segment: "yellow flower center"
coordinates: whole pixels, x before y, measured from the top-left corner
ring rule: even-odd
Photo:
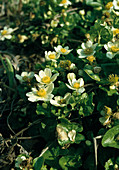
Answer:
[[[56,58],[55,54],[50,54],[48,57],[51,59],[55,59]]]
[[[37,91],[37,95],[41,97],[45,97],[46,95],[46,91],[43,89],[39,89],[41,90]]]
[[[119,48],[115,46],[111,46],[111,48],[110,48],[112,52],[118,52],[119,50]]]
[[[92,56],[88,56],[87,59],[88,60],[91,62],[92,62],[96,59],[95,58],[92,54]]]
[[[117,3],[117,6],[119,6],[119,0]]]
[[[61,3],[62,4],[68,3],[67,2],[67,0],[62,0]]]
[[[108,2],[105,7],[108,11],[113,5],[113,2]]]
[[[74,83],[73,87],[77,89],[80,87],[80,84],[76,82],[77,83]]]
[[[113,34],[114,36],[118,34],[119,34],[119,29],[115,29],[114,31],[113,29]]]
[[[118,74],[113,75],[115,74],[110,74],[112,75],[109,75],[108,79],[110,83],[114,83],[113,84],[118,82],[119,80],[119,76],[116,75]]]
[[[46,76],[42,78],[42,82],[45,83],[50,83],[50,77],[48,76]]]
[[[90,55],[93,51],[93,49],[91,47],[89,48],[84,49],[84,54],[86,55]]]
[[[63,48],[62,47],[60,51],[63,53],[65,53],[67,50]]]
[[[1,33],[3,36],[7,34],[8,31],[7,30],[3,30]]]

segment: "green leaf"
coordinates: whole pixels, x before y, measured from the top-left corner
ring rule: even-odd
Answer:
[[[49,150],[48,150],[43,154],[44,160],[45,158],[45,163],[51,167],[54,168],[59,169],[60,168],[59,163],[59,156],[58,158],[59,155],[60,147],[55,144],[54,144],[52,148],[50,146]]]
[[[75,143],[79,144],[80,142],[85,140],[85,137],[81,134],[78,133],[76,136],[75,141]]]
[[[119,72],[119,67],[117,63],[104,63],[106,64],[101,64],[101,68],[103,69],[105,75],[108,76],[110,76],[108,75],[113,73],[114,74],[118,74]],[[115,68],[116,68],[116,69],[115,70]]]
[[[60,158],[59,163],[59,164],[63,170],[69,170],[71,168],[72,170],[72,168],[76,170],[77,169],[78,170],[81,165],[82,165],[81,160],[81,159],[80,155],[75,156],[69,155],[65,156],[64,156]]]
[[[44,158],[42,157],[38,157],[34,159],[33,162],[34,170],[41,170],[41,168],[44,163]]]
[[[100,77],[96,74],[94,74],[92,70],[91,71],[91,67],[90,69],[88,65],[87,64],[84,68],[84,70],[88,75],[91,79],[98,81],[100,81]]]
[[[118,140],[119,136],[118,138],[119,132],[119,125],[116,126],[107,131],[104,136],[102,140],[102,145],[105,147],[113,147],[119,149],[119,138]]]
[[[90,1],[92,0],[87,0],[86,3],[88,5],[94,7],[98,7],[102,6],[102,4],[98,2]]]
[[[117,104],[118,106],[119,104],[119,99],[118,97]]]
[[[44,109],[42,105],[38,104],[37,103],[37,107],[36,111],[37,115],[46,115],[48,118],[50,115],[50,113],[48,109]]]

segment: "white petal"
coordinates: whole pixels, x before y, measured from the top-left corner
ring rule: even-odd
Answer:
[[[78,89],[77,92],[81,94],[82,93],[85,91],[85,88],[82,87]]]
[[[29,92],[25,94],[27,95],[25,96],[31,97],[29,96],[34,96],[33,92]]]
[[[48,94],[44,99],[43,97],[43,101],[49,101],[55,96],[52,94]]]
[[[28,73],[26,72],[22,72],[21,75],[22,77],[27,76],[28,76]]]
[[[64,97],[64,98],[66,101],[67,104],[71,96],[71,93],[66,93]]]
[[[84,43],[82,43],[81,46],[83,49],[86,49],[86,44]]]
[[[51,74],[51,69],[47,68],[46,67],[44,71],[46,75],[46,76],[51,77],[52,73]]]
[[[41,77],[36,74],[34,75],[36,79],[36,81],[41,82]]]
[[[81,78],[77,80],[80,82],[80,87],[84,86],[84,82],[83,78]]]
[[[76,90],[70,86],[71,85],[66,84],[67,87],[72,90]]]
[[[111,52],[107,52],[106,54],[107,58],[111,59],[114,58],[114,54]]]
[[[75,78],[77,76],[73,73],[68,73],[67,76],[67,78],[71,80]]]
[[[109,49],[107,44],[105,44],[104,47],[108,52],[109,50]]]
[[[78,49],[77,52],[80,56],[81,54],[81,53],[83,50],[82,49]]]
[[[47,94],[48,94],[52,92],[54,88],[54,84],[52,83],[48,86],[47,86],[45,90],[46,90]]]
[[[58,75],[59,77],[59,73],[54,74],[51,78],[51,82],[54,82],[57,78]]]
[[[39,72],[39,76],[42,78],[46,76],[44,71],[42,70],[40,71]]]
[[[93,44],[92,41],[91,42],[90,40],[86,42],[86,47],[88,48],[92,47]]]
[[[60,104],[56,102],[58,101],[54,100],[52,100],[51,98],[50,103],[55,106],[60,106]]]
[[[76,79],[72,79],[72,85],[75,85],[73,84],[77,82],[77,80]]]
[[[12,35],[5,35],[4,37],[7,39],[11,39],[12,37]]]
[[[33,93],[34,92],[35,92],[39,91],[35,88],[32,88]]]
[[[114,47],[114,43],[110,42],[108,42],[108,46],[110,49],[113,45]]]
[[[60,96],[56,96],[53,98],[57,101],[58,101],[64,98]]]

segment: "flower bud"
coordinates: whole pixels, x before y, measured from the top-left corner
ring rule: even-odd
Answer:
[[[47,15],[51,16],[49,15],[52,15],[52,13],[53,12],[49,11],[48,10]]]
[[[94,73],[99,73],[101,71],[101,67],[97,66],[95,67],[94,68]]]
[[[51,23],[51,27],[54,27],[52,28],[57,27],[58,23],[58,21],[56,20],[52,20]]]
[[[71,24],[68,22],[66,22],[66,25],[69,26]]]
[[[78,73],[78,75],[83,76],[83,70],[79,70]]]
[[[48,107],[47,103],[42,103],[42,107],[45,109],[47,109],[47,105]]]
[[[79,13],[80,15],[84,16],[85,14],[85,10],[83,9],[84,10],[80,10]]]

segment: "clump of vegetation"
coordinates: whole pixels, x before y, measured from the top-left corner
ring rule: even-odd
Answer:
[[[49,170],[91,169],[119,169],[119,156],[118,152],[119,146],[119,0],[108,1],[96,0],[98,1],[88,0],[53,0],[49,1],[41,0],[10,0],[8,1],[0,1],[0,14],[1,18],[0,35],[0,106],[1,111],[0,116],[0,168],[31,170]]]

